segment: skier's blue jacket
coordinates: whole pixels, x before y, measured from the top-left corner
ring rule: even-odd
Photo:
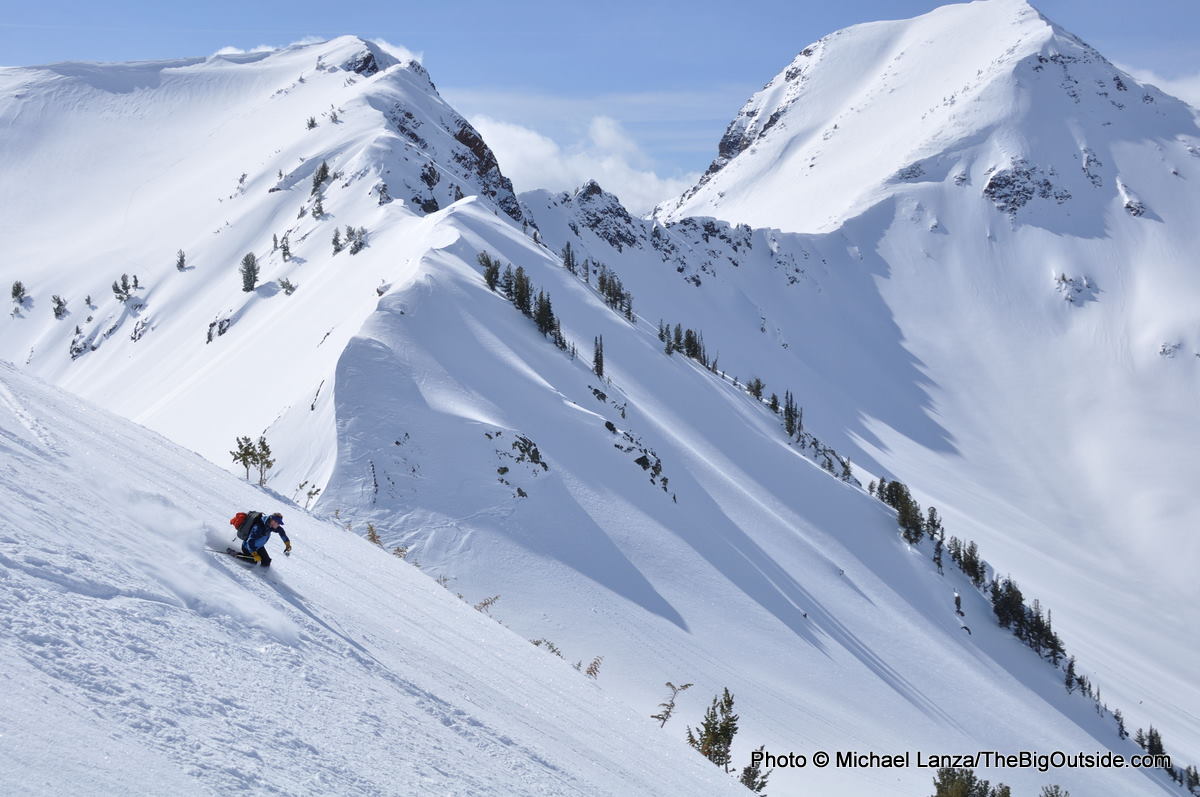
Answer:
[[[253,523],[242,546],[244,552],[250,554],[263,548],[269,540],[272,531],[267,524],[268,516],[260,515]],[[278,533],[285,543],[289,543],[290,541],[281,523],[274,531]]]

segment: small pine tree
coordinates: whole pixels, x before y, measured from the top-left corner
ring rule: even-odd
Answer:
[[[181,272],[186,271],[187,267],[185,251],[181,249],[177,251],[176,264],[177,270]]]
[[[661,711],[657,714],[650,715],[652,719],[656,719],[660,721],[660,728],[664,727],[673,714],[677,696],[691,687],[693,683],[688,683],[678,686],[669,681],[664,684],[671,690],[671,694],[665,702],[659,704]]]
[[[282,291],[287,295],[292,295],[299,286],[286,278],[280,278],[277,283]]]
[[[585,674],[592,679],[597,679],[603,659],[603,656],[596,656],[589,664],[585,670]]]
[[[312,213],[313,217],[319,219],[324,217],[325,213],[323,205],[322,197],[319,193],[316,197]]]
[[[13,282],[11,293],[12,299],[17,305],[22,305],[27,295],[26,289],[22,282],[18,280]]]
[[[599,336],[594,339],[593,371],[596,376],[600,378],[604,378],[604,357],[603,336]]]
[[[309,116],[306,122],[306,129],[311,130],[317,127],[317,122],[314,116]]]
[[[731,750],[732,741],[738,730],[738,715],[733,713],[734,698],[726,687],[721,695],[713,698],[712,702],[696,732],[689,726],[687,730],[687,742],[703,755],[726,772],[730,772]]]
[[[235,450],[230,452],[234,462],[245,467],[247,482],[250,477],[250,467],[255,464],[256,452],[253,441],[247,436],[236,438]]]
[[[1067,664],[1064,676],[1064,684],[1068,694],[1072,694],[1077,686],[1078,682],[1075,665],[1075,657],[1072,656],[1067,659]]]
[[[134,287],[130,282],[127,274],[122,274],[120,280],[114,280],[112,286],[112,290],[116,299],[124,304],[131,298]]]
[[[1000,797],[1009,793],[1008,788],[1001,783],[996,787],[991,787],[989,781],[979,779],[971,768],[940,768],[934,780],[935,791],[933,797]]]
[[[490,608],[497,603],[501,596],[499,594],[485,598],[473,607],[481,613],[490,614]]]
[[[1165,754],[1165,749],[1159,732],[1151,725],[1146,733],[1146,753],[1153,755],[1161,755]]]
[[[768,782],[772,769],[763,774],[759,760],[752,756],[750,764],[743,768],[739,781],[743,785],[756,794],[763,794]],[[761,745],[755,752],[761,754],[765,753],[765,745]]]
[[[327,162],[323,160],[321,164],[317,169],[313,176],[310,195],[317,194],[324,182],[328,180],[330,175],[330,171]]]
[[[259,473],[259,486],[265,486],[267,482],[267,474],[272,467],[276,464],[274,459],[270,458],[272,453],[265,436],[260,436],[257,443],[254,453],[254,463],[258,469]]]
[[[748,391],[757,399],[761,400],[765,386],[765,383],[757,377],[753,377],[746,385]]]
[[[1118,737],[1123,740],[1129,737],[1129,735],[1125,726],[1123,715],[1119,708],[1114,711],[1113,718],[1117,726]]]
[[[291,257],[289,236],[286,232],[283,237],[279,241],[279,246],[281,257],[285,262],[290,261]]]
[[[67,301],[57,294],[52,296],[52,309],[55,318],[60,320],[67,314]]]
[[[539,291],[535,303],[534,320],[539,332],[545,335],[553,331],[556,327],[556,319],[553,313],[550,297],[543,291]]]
[[[485,251],[478,254],[477,259],[484,270],[483,276],[487,285],[490,290],[495,291],[500,275],[499,262],[493,258]]]
[[[339,228],[335,227],[334,230],[331,242],[334,255],[339,254],[343,247]]]
[[[387,184],[385,183],[380,183],[377,190],[378,198],[378,204],[382,205],[392,202]]]
[[[1047,785],[1043,787],[1038,797],[1070,797],[1070,793],[1059,786],[1055,784],[1056,785]]]
[[[273,234],[272,251],[277,251],[279,247],[279,242],[277,234]]]
[[[244,292],[253,292],[258,278],[259,269],[255,255],[251,252],[246,254],[243,258],[239,269],[242,279],[242,288]]]
[[[369,522],[367,524],[366,540],[378,546],[383,547],[383,542],[373,523]]]
[[[576,265],[576,260],[569,240],[564,246],[561,254],[563,266],[571,273],[575,274],[577,270]]]

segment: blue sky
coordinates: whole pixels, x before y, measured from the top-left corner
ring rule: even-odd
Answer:
[[[207,54],[226,46],[282,45],[307,37],[327,38],[345,33],[382,38],[418,52],[445,97],[478,125],[504,161],[523,151],[537,155],[509,169],[521,190],[538,181],[558,190],[589,169],[639,195],[668,194],[708,165],[721,132],[745,99],[783,67],[806,44],[841,27],[870,20],[916,16],[942,4],[936,0],[843,0],[839,3],[771,0],[738,4],[708,0],[673,2],[610,0],[602,3],[458,0],[452,3],[362,0],[353,3],[208,0],[197,4],[141,1],[12,3],[0,1],[0,64],[25,65],[64,60],[135,60]],[[1155,77],[1160,85],[1200,102],[1200,3],[1196,0],[1141,0],[1136,3],[1101,0],[1033,0],[1038,9],[1124,66]],[[547,166],[544,174],[526,173],[534,162]]]

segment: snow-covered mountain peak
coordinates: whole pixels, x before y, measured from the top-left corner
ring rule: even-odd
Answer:
[[[699,214],[794,231],[831,230],[909,182],[948,181],[985,187],[994,172],[1021,172],[1015,182],[1058,203],[1099,178],[1113,190],[1116,175],[1096,172],[1115,142],[1150,137],[1168,142],[1197,132],[1192,112],[1180,102],[1122,72],[1091,47],[1052,22],[1023,0],[979,0],[971,3],[945,6],[911,20],[866,23],[836,32],[801,50],[794,60],[745,104],[728,128],[705,176],[679,199],[659,207],[658,214],[672,220]],[[1016,209],[1002,197],[995,203],[1005,211]]]

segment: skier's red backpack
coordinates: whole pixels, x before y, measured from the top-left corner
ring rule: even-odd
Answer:
[[[262,512],[253,511],[254,512],[239,512],[228,522],[235,527],[238,539],[245,540],[254,524],[261,518]]]

